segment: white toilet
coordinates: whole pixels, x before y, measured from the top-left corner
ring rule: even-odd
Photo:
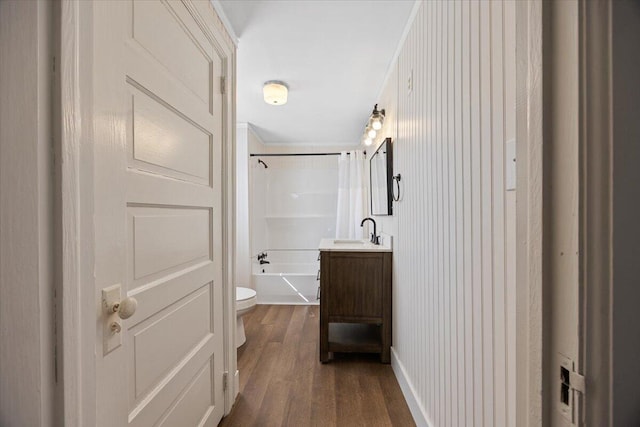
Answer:
[[[257,299],[255,290],[248,288],[237,286],[236,289],[236,304],[237,318],[236,341],[237,347],[241,346],[245,343],[246,339],[244,328],[244,324],[242,316],[254,309]]]

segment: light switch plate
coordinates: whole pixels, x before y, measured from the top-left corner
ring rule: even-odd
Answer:
[[[505,148],[505,186],[507,191],[512,191],[516,190],[516,141],[512,139],[512,140],[507,141]]]
[[[102,290],[102,306],[103,328],[103,354],[105,355],[117,348],[122,344],[122,331],[116,332],[112,330],[111,325],[115,322],[122,325],[122,321],[116,313],[110,313],[106,310],[114,304],[121,301],[121,285],[117,284]]]

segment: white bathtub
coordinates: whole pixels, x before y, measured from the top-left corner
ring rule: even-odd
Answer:
[[[260,265],[257,261],[253,261],[253,271],[252,278],[256,291],[258,304],[318,305],[316,297],[319,284],[317,277],[319,266],[317,259],[318,250],[290,251],[267,251],[267,260],[271,263]]]

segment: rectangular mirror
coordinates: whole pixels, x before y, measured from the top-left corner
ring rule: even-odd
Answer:
[[[392,187],[393,165],[393,147],[391,138],[386,138],[373,155],[370,160],[370,188],[371,214],[377,216],[392,215]]]

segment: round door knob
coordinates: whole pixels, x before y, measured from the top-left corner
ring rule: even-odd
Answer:
[[[122,319],[127,319],[132,316],[135,312],[137,308],[137,300],[132,297],[128,297],[117,303],[112,306],[112,311],[117,314]]]

